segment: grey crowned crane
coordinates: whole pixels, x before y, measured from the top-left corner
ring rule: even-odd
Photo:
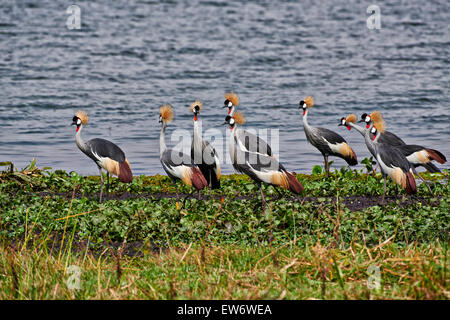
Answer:
[[[379,142],[382,143],[386,143],[392,146],[399,146],[407,144],[400,138],[396,135],[391,132],[387,131],[380,133]],[[358,122],[365,122],[366,124],[366,129],[369,129],[372,123],[373,123],[372,119],[371,114],[369,114],[365,113],[361,115],[361,120]]]
[[[442,172],[430,161],[434,160],[442,164],[446,162],[445,156],[440,152],[434,149],[425,148],[420,146],[414,145],[408,145],[401,139],[397,136],[391,132],[387,131],[381,132],[378,131],[380,143],[386,143],[393,146],[397,147],[407,157],[408,161],[416,167],[418,166],[422,166],[431,173]],[[372,114],[369,115],[365,113],[361,116],[361,120],[359,122],[366,122],[366,128],[369,128],[372,121]]]
[[[434,160],[442,164],[446,162],[445,156],[437,150],[427,148],[417,145],[408,145],[405,144],[401,145],[395,146],[406,158],[412,167],[414,173],[425,183],[431,194],[433,193],[430,187],[424,179],[415,169],[417,166],[422,166],[430,172],[441,172],[431,161]],[[349,130],[352,128],[356,129],[364,138],[366,130],[356,124],[356,115],[352,114],[347,117],[348,118],[342,117],[338,126],[346,126]],[[390,145],[389,141],[392,141],[387,136],[377,131],[376,127],[372,127],[372,121],[369,125],[372,134],[379,134],[378,143],[385,143]],[[373,147],[369,144],[366,144],[370,151],[375,158],[374,150],[370,150]],[[375,116],[377,117],[378,110],[376,111]]]
[[[419,166],[425,167],[428,171],[433,172],[440,172],[440,170],[430,161],[435,160],[442,164],[446,162],[445,156],[437,150],[425,148],[421,146],[417,145],[402,145],[394,147],[394,148],[400,151],[404,155],[411,166],[413,173],[415,174],[424,182],[431,194],[433,193],[430,187],[422,176],[417,172],[415,168]],[[371,126],[371,135],[374,137],[380,136],[381,132],[374,126]],[[436,168],[436,170],[432,169],[433,171],[428,170],[428,168],[432,168]]]
[[[275,157],[259,153],[248,151],[243,144],[239,141],[240,131],[237,125],[242,125],[246,122],[244,117],[241,113],[237,112],[231,116],[227,115],[224,124],[230,125],[231,134],[229,142],[229,152],[233,167],[239,172],[246,174],[256,183],[260,190],[263,206],[265,206],[266,202],[261,187],[263,182],[275,187],[281,187],[294,193],[299,194],[303,192],[304,188],[294,175],[288,172],[281,163],[279,163]]]
[[[246,149],[247,151],[252,152],[260,153],[265,155],[272,156],[272,151],[270,145],[260,137],[249,132],[244,130],[239,130],[237,134],[238,134],[237,138],[242,147]],[[234,93],[226,93],[225,95],[224,108],[228,108],[228,115],[231,116],[235,113],[235,108],[239,105],[240,100],[238,95]]]
[[[92,139],[86,142],[82,139],[81,134],[83,127],[88,124],[88,115],[80,109],[73,118],[72,125],[76,125],[76,143],[79,149],[94,161],[98,167],[101,179],[101,187],[99,199],[99,202],[102,202],[103,188],[104,183],[102,173],[102,168],[107,171],[107,193],[109,188],[109,174],[113,174],[117,176],[121,182],[128,183],[132,181],[133,177],[129,162],[124,153],[117,145],[107,140],[99,138]]]
[[[386,191],[386,176],[390,176],[393,180],[405,190],[407,194],[413,194],[417,193],[417,189],[413,173],[413,169],[412,167],[406,158],[397,148],[385,143],[380,143],[379,140],[380,135],[371,135],[370,131],[374,126],[382,133],[385,129],[385,124],[380,112],[374,112],[371,114],[372,118],[372,122],[369,128],[365,128],[365,141],[368,148],[377,160],[384,178],[384,183],[382,201],[384,203]]]
[[[314,105],[313,97],[309,96],[299,102],[299,106],[303,111],[303,125],[307,140],[322,153],[324,158],[326,174],[327,178],[329,175],[329,171],[328,158],[330,155],[339,157],[345,160],[348,164],[352,166],[358,163],[356,154],[353,150],[347,143],[343,137],[336,133],[328,129],[310,126],[307,119],[308,113],[308,109]]]
[[[199,131],[198,116],[203,105],[201,101],[194,101],[189,108],[194,115],[194,127],[193,138],[191,146],[191,157],[198,166],[211,189],[216,189],[220,188],[220,182],[221,170],[220,163],[216,151],[210,143],[202,139]]]
[[[162,123],[160,138],[160,161],[163,168],[174,184],[175,185],[177,202],[177,209],[179,208],[178,201],[178,191],[176,181],[181,180],[185,185],[192,186],[197,190],[201,190],[209,185],[197,165],[195,165],[191,157],[181,152],[167,148],[165,141],[165,131],[167,124],[173,120],[174,115],[172,107],[167,104],[160,107],[160,113],[159,122]]]

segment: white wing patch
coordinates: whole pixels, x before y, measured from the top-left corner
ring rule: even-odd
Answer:
[[[329,142],[324,138],[322,139],[327,143],[331,150],[335,153],[341,154],[342,153],[341,150],[343,149],[341,149],[346,143],[344,142],[336,144],[333,144]]]

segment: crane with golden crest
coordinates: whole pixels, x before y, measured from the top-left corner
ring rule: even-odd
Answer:
[[[312,96],[309,96],[299,102],[299,108],[303,110],[303,126],[307,140],[322,153],[324,159],[326,175],[328,178],[329,174],[328,156],[336,156],[343,159],[351,166],[355,165],[358,163],[356,154],[355,153],[342,136],[326,128],[314,127],[308,124],[308,111],[314,104],[314,100]]]
[[[166,126],[173,120],[174,116],[173,108],[170,105],[166,104],[160,107],[160,112],[159,121],[162,125],[160,135],[160,161],[163,168],[174,184],[175,185],[177,202],[177,208],[179,208],[178,200],[179,194],[178,196],[177,180],[181,180],[185,185],[192,186],[197,190],[201,190],[208,186],[208,184],[199,167],[195,164],[190,156],[183,153],[167,147],[165,141],[165,134]]]
[[[132,181],[133,177],[129,162],[124,153],[117,145],[105,139],[97,138],[92,139],[85,142],[81,135],[82,130],[88,123],[89,119],[87,114],[83,111],[79,110],[72,119],[72,125],[76,125],[76,143],[79,149],[96,163],[99,170],[101,181],[101,188],[99,198],[99,202],[102,202],[103,188],[104,182],[102,173],[102,169],[107,170],[107,187],[106,185],[107,193],[109,190],[109,175],[112,174],[118,176],[119,180],[124,183],[128,183]]]
[[[247,147],[238,139],[241,135],[239,125],[245,124],[245,118],[243,114],[239,112],[235,112],[232,116],[227,115],[224,123],[229,125],[231,132],[229,143],[229,151],[233,167],[239,172],[246,174],[256,183],[260,190],[263,207],[267,204],[261,187],[263,182],[276,187],[280,187],[289,190],[294,193],[299,194],[303,192],[304,188],[302,184],[297,179],[294,174],[287,171],[281,163],[273,156],[256,152],[250,152],[256,148],[251,145]]]
[[[416,174],[424,183],[432,195],[433,193],[430,187],[423,177],[414,169],[419,166],[422,166],[430,172],[441,172],[432,162],[433,160],[442,164],[446,162],[446,158],[442,153],[435,149],[427,148],[417,145],[399,144],[399,140],[395,138],[392,139],[390,135],[385,135],[388,131],[381,132],[373,125],[372,116],[376,119],[382,119],[382,117],[378,110],[369,115],[366,114],[362,116],[362,119],[370,119],[370,121],[366,122],[366,128],[361,127],[356,124],[356,114],[351,114],[346,117],[341,118],[339,126],[346,126],[348,130],[355,129],[365,138],[366,130],[370,130],[371,138],[378,135],[377,142],[383,144],[388,144],[400,151],[410,164],[414,174]],[[366,141],[366,145],[373,157],[376,158],[376,153],[373,145]]]
[[[197,99],[190,105],[190,109],[194,116],[193,120],[194,122],[193,137],[191,147],[191,157],[194,161],[201,171],[211,189],[216,189],[220,188],[220,182],[221,170],[219,158],[213,146],[207,141],[203,140],[199,131],[198,116],[203,107],[203,103]]]

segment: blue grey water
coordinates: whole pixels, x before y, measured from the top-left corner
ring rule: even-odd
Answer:
[[[188,137],[192,130],[192,116],[186,106],[197,98],[205,102],[201,115],[203,131],[215,134],[217,148],[227,150],[227,142],[223,138],[228,130],[222,125],[226,110],[222,108],[225,92],[234,91],[240,95],[241,103],[238,109],[246,114],[246,128],[269,129],[268,141],[279,133],[279,158],[288,170],[310,174],[314,165],[323,163],[320,153],[306,141],[297,103],[307,95],[314,96],[316,103],[309,113],[309,124],[329,128],[341,134],[355,150],[360,160],[369,155],[360,134],[337,126],[340,118],[350,113],[382,111],[389,129],[407,142],[437,149],[450,157],[450,75],[450,10],[448,1],[300,1],[157,1],[139,0],[103,1],[1,0],[0,9],[0,161],[13,161],[18,168],[25,167],[35,156],[38,166],[90,174],[98,174],[95,164],[77,149],[75,142],[75,128],[69,125],[77,109],[88,111],[90,122],[83,132],[84,138],[103,137],[116,143],[126,152],[135,175],[163,173],[159,160],[159,138],[158,107],[165,103],[173,104],[176,116],[167,131],[167,144],[175,146],[179,140],[170,141],[172,137]],[[66,9],[73,3],[81,8],[81,29],[68,30]],[[379,4],[381,29],[369,29],[367,7],[372,4]],[[221,168],[225,174],[234,170],[227,160]],[[335,168],[346,164],[342,159],[335,159]],[[438,167],[450,168],[448,163]]]

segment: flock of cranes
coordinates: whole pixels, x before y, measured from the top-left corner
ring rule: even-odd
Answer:
[[[441,172],[432,162],[445,163],[446,159],[442,153],[436,150],[416,145],[408,145],[394,134],[385,130],[385,122],[380,112],[376,111],[370,114],[363,113],[360,122],[366,123],[365,128],[356,124],[358,118],[354,114],[341,118],[338,126],[344,126],[349,130],[354,129],[362,135],[369,151],[377,161],[384,179],[382,202],[385,201],[387,176],[404,189],[408,195],[418,192],[413,173],[415,173],[422,179],[432,194],[431,188],[415,170],[416,166],[422,166],[430,172]],[[224,108],[229,108],[224,123],[231,131],[229,142],[229,152],[234,169],[249,176],[259,188],[263,206],[266,202],[261,187],[263,182],[276,188],[282,188],[300,195],[305,189],[294,174],[288,171],[275,157],[270,146],[261,138],[241,128],[246,122],[243,114],[234,110],[239,106],[239,97],[234,93],[225,94]],[[177,208],[179,196],[176,181],[180,180],[185,184],[199,191],[205,188],[218,189],[220,185],[221,168],[219,159],[215,149],[208,141],[203,140],[198,131],[198,118],[203,106],[201,101],[195,101],[189,106],[193,116],[193,136],[190,155],[168,148],[165,142],[165,129],[174,117],[173,108],[168,104],[161,106],[159,120],[161,124],[160,141],[160,161],[163,168],[175,185],[177,201]],[[101,178],[100,202],[102,201],[103,183],[102,168],[107,171],[107,193],[109,186],[109,174],[114,174],[124,183],[131,182],[133,177],[130,165],[123,151],[112,142],[97,138],[84,142],[81,136],[81,131],[88,122],[88,116],[84,111],[78,111],[74,117],[72,125],[76,125],[76,143],[80,150],[93,160],[97,164]],[[308,112],[314,105],[314,99],[309,96],[299,102],[299,109],[302,109],[303,126],[307,140],[320,151],[324,158],[326,176],[329,177],[328,156],[342,157],[351,167],[359,162],[355,153],[342,136],[329,129],[311,126],[308,122]]]

